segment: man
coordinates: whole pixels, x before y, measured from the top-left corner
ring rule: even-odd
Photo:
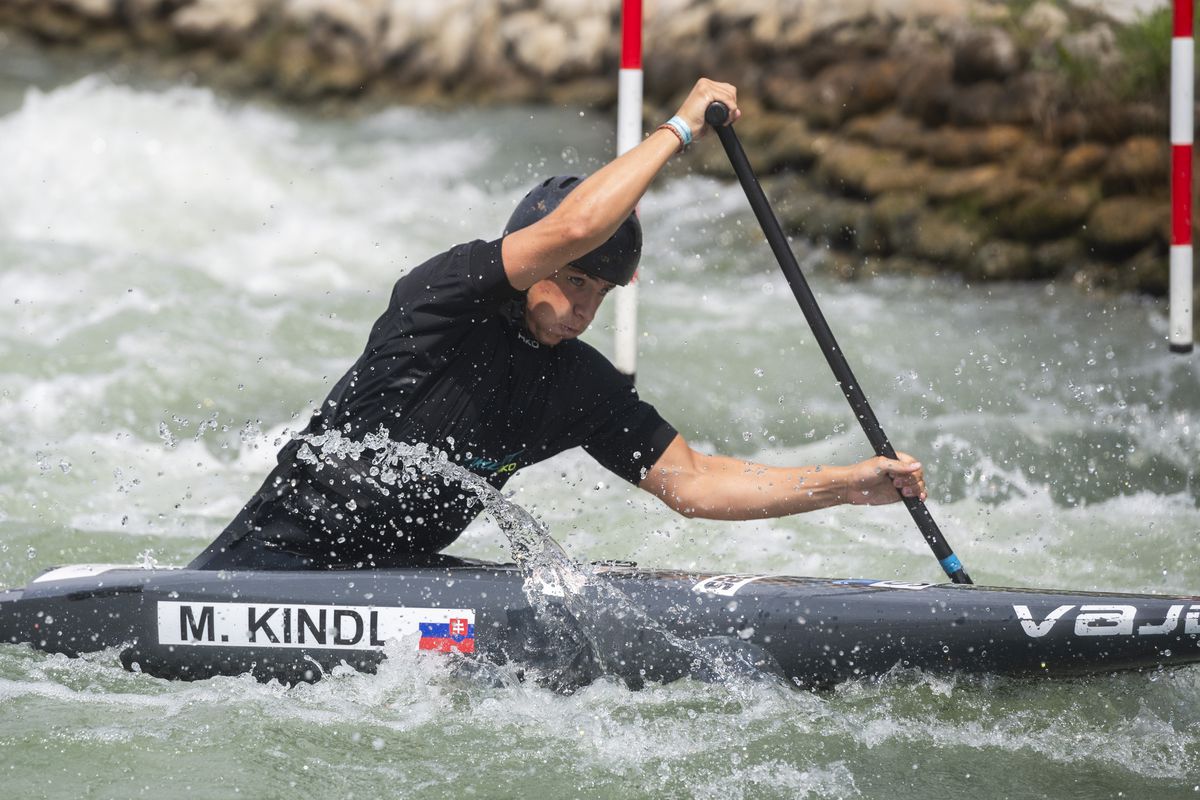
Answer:
[[[633,210],[653,179],[673,155],[707,132],[703,114],[711,101],[725,102],[733,121],[739,117],[735,87],[701,78],[674,117],[631,150],[586,179],[554,178],[535,187],[518,207],[500,240],[462,244],[424,263],[397,282],[387,310],[374,325],[363,354],[332,391],[305,431],[357,440],[385,429],[392,441],[429,443],[499,488],[519,468],[580,445],[608,469],[654,495],[684,516],[734,520],[783,516],[844,503],[879,504],[926,494],[921,468],[911,457],[875,458],[847,467],[769,467],[695,451],[634,389],[632,383],[592,348],[578,340],[611,289],[632,279],[641,250],[641,229]],[[350,458],[315,465],[296,439],[282,449],[276,469],[225,532],[190,565],[195,568],[285,569],[400,566],[449,546],[477,513],[459,492],[438,480],[401,482],[382,494],[366,460]]]

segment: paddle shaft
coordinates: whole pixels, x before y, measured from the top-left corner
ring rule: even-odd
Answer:
[[[855,377],[823,315],[747,158],[733,127],[725,124],[729,111],[723,103],[713,102],[706,111],[706,121],[716,131],[767,240],[838,383],[877,455],[896,460],[896,454]],[[946,573],[954,583],[971,584],[971,580],[942,534],[921,498],[901,496],[918,528]]]

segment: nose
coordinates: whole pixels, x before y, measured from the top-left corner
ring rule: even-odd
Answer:
[[[594,291],[587,293],[576,301],[574,308],[575,314],[588,324],[592,321],[604,296],[598,291]]]

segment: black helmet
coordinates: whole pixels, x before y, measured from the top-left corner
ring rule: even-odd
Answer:
[[[597,248],[571,263],[574,266],[592,276],[623,286],[628,284],[634,276],[640,259],[642,244],[641,227],[635,211],[621,224],[610,238]],[[528,226],[541,219],[557,208],[567,194],[582,182],[581,178],[574,176],[556,176],[545,181],[532,189],[520,202],[505,226],[504,235]]]

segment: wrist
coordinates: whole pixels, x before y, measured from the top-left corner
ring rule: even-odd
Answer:
[[[684,151],[694,140],[693,132],[692,128],[688,122],[678,115],[675,115],[657,128],[656,132],[660,130],[667,131],[673,134],[678,141],[679,145],[679,151]]]
[[[838,505],[845,504],[855,504],[852,469],[840,466],[838,467],[825,467],[831,474],[832,491]]]

